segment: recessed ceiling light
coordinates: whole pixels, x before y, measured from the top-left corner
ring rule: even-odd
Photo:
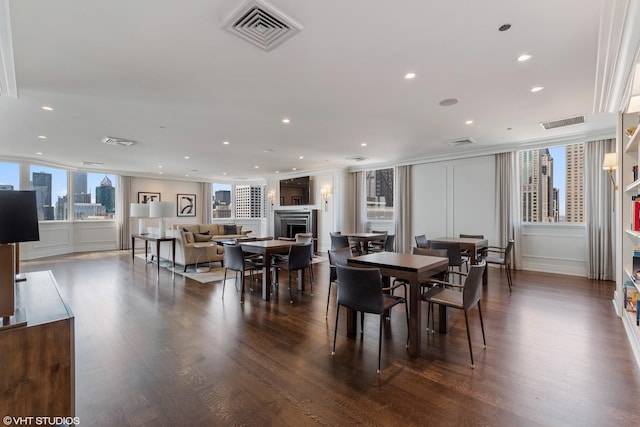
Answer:
[[[257,169],[259,168],[259,165],[255,165],[254,168]]]
[[[228,141],[223,141],[224,146],[225,145],[229,145],[231,143]]]
[[[38,138],[41,139],[47,139],[47,136],[43,135],[39,135]]]
[[[36,152],[36,155],[43,155],[43,153],[41,152]]]
[[[502,32],[509,30],[511,27],[511,25],[509,24],[503,24],[497,29]]]
[[[522,54],[516,59],[520,62],[522,62],[530,60],[532,57],[532,55],[528,54]]]
[[[412,72],[408,72],[410,73],[405,74],[404,78],[408,80],[413,79],[416,77],[416,74]]]
[[[161,175],[164,173],[161,171],[159,171],[158,174]]]
[[[366,147],[367,145],[368,144],[364,142],[360,144],[362,147]]]
[[[468,120],[464,122],[466,123],[464,124],[470,125],[474,123],[474,121],[472,120]]]
[[[191,158],[188,156],[184,156],[184,160],[185,159],[187,160]]]
[[[185,177],[189,177],[189,174],[185,174]]]
[[[163,166],[161,165],[156,166],[159,168],[163,168]]]
[[[536,86],[532,88],[531,87],[531,92],[539,92],[543,90],[545,88],[541,86]]]
[[[282,123],[287,124],[291,123],[290,122],[290,119],[286,118],[284,118],[283,120],[282,118]]]
[[[299,156],[299,158],[300,160],[304,159],[304,156]]]
[[[223,172],[222,175],[227,175],[227,173],[225,172]]]
[[[439,105],[442,106],[450,106],[454,105],[458,103],[458,100],[455,98],[448,98],[439,102]]]
[[[275,171],[276,175],[277,174],[281,173],[279,171]]]
[[[45,105],[40,108],[47,111],[53,111],[54,109],[50,106]]]
[[[294,167],[294,168],[291,169],[294,171],[296,171],[298,169]]]

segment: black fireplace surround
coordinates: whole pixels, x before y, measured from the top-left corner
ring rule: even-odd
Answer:
[[[275,238],[281,237],[294,238],[296,233],[312,233],[314,240],[314,250],[316,250],[317,242],[317,209],[313,209],[309,210],[278,210],[274,211],[274,234]]]

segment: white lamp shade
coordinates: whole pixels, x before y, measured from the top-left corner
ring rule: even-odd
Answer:
[[[165,218],[174,216],[175,208],[175,204],[170,201],[153,201],[149,203],[149,217],[154,218]]]
[[[138,203],[131,203],[130,210],[130,216],[132,217],[145,218],[149,217],[149,206],[148,204]]]
[[[603,169],[606,170],[612,170],[617,168],[617,153],[613,152],[614,153],[605,153],[605,156],[603,162]]]

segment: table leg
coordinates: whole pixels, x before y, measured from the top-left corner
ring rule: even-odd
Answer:
[[[172,240],[172,262],[173,272],[175,275],[175,260],[176,244],[176,240]],[[206,248],[205,251],[206,253]]]
[[[135,260],[135,237],[132,236],[131,238],[132,254],[132,262],[136,261]]]
[[[357,333],[357,311],[353,309],[349,308],[347,308],[347,335],[350,336],[355,336]],[[339,309],[339,307],[336,308]]]
[[[446,306],[438,304],[439,308],[439,333],[445,334],[448,333],[449,328],[448,315],[448,311]]]
[[[263,263],[264,261],[262,272],[262,299],[266,301],[270,301],[271,275],[271,255],[263,254]]]
[[[421,287],[419,281],[417,279],[410,281],[409,316],[410,321],[409,336],[409,354],[414,357],[419,357],[421,353],[421,332],[422,328],[421,323],[421,300],[422,302],[421,293]]]

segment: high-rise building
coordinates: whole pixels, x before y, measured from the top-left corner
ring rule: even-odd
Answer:
[[[86,172],[74,172],[74,203],[91,203],[91,194],[87,190],[87,185],[88,185]]]
[[[231,192],[228,190],[217,190],[214,194],[215,201],[214,202],[214,206],[223,205],[230,205],[231,201]]]
[[[584,144],[573,144],[566,146],[566,179],[565,220],[568,222],[584,222],[584,176],[583,172],[584,166]]]
[[[521,200],[522,220],[526,222],[555,222],[559,220],[558,205],[558,192],[554,190],[553,183],[553,159],[550,154],[548,149],[534,149],[519,152],[520,170]]]
[[[106,176],[105,176],[98,187],[96,187],[96,204],[104,206],[106,210],[107,215],[111,214],[111,217],[115,212],[115,187],[113,187],[111,180]]]
[[[31,187],[36,193],[36,200],[38,212],[38,220],[53,220],[52,193],[52,174],[44,172],[32,172],[32,180]]]
[[[14,186],[10,184],[0,184],[0,191],[5,190],[14,190]]]
[[[258,185],[237,185],[235,188],[235,204],[236,218],[260,218],[265,217],[264,186]]]

